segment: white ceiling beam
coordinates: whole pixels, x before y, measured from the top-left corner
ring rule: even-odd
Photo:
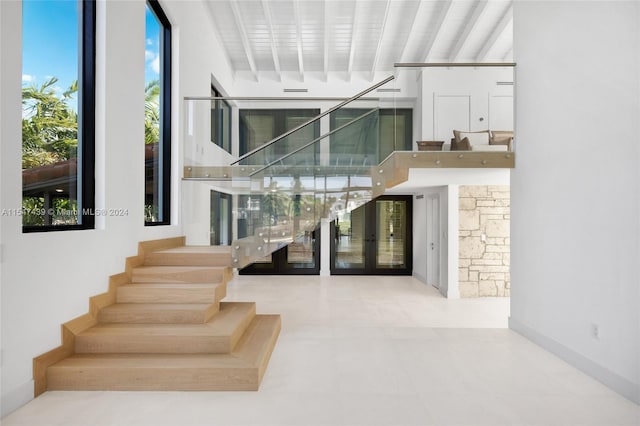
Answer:
[[[352,25],[352,31],[350,49],[348,66],[347,71],[347,80],[351,82],[351,79],[355,54],[355,40],[357,31],[359,16],[358,10],[359,8],[359,1],[357,0],[355,2],[353,18]]]
[[[255,80],[258,81],[258,75],[256,66],[245,26],[244,25],[239,9],[238,4],[235,0],[231,0],[229,3],[232,10],[235,22],[241,37],[241,40],[250,68]]]
[[[376,70],[383,43],[384,34],[389,13],[390,9],[391,0],[386,0],[385,10],[379,35],[376,49],[372,65],[370,75],[370,81],[373,81],[375,74],[375,70]]]
[[[404,44],[402,51],[399,57],[401,62],[406,62],[408,61],[406,57],[407,48],[410,44],[409,41],[413,33],[414,35],[414,28],[417,21],[417,17],[422,15],[422,10],[426,2],[422,1],[418,1],[418,6],[413,16],[410,28],[407,39]]]
[[[485,42],[483,46],[478,54],[475,59],[476,62],[481,62],[487,60],[489,53],[494,46],[496,42],[503,33],[507,27],[513,20],[513,12],[512,5],[509,5],[506,11],[500,20],[496,25],[492,31],[489,37]]]
[[[443,4],[434,26],[434,31],[432,36],[426,44],[424,52],[422,56],[423,59],[422,62],[428,62],[434,45],[437,40],[438,36],[441,32],[443,25],[447,19],[448,15],[452,5],[452,0],[446,0]]]
[[[299,10],[299,4],[298,0],[293,0],[294,18],[295,23],[296,27],[297,51],[299,71],[300,75],[301,81],[304,82],[304,65],[303,60],[302,37],[301,22]]]
[[[214,29],[214,33],[221,47],[222,47],[223,57],[232,71],[235,79],[235,77],[237,70],[233,67],[233,63],[228,49],[228,45],[224,42],[222,36],[216,23],[214,17],[214,13],[210,2],[205,2],[206,7],[205,8],[207,12],[211,25]]]
[[[459,58],[462,51],[470,39],[470,35],[476,27],[478,22],[485,11],[489,1],[483,0],[478,2],[467,22],[463,26],[463,31],[449,55],[449,62],[456,62]]]
[[[324,78],[326,82],[328,82],[329,62],[329,45],[330,23],[330,19],[328,9],[329,1],[325,0],[323,3],[324,11],[324,53],[323,62]]]
[[[282,76],[280,63],[277,48],[275,37],[272,20],[271,11],[268,4],[268,0],[262,0],[262,5],[267,24],[267,28],[270,36],[271,43],[271,50],[274,64],[274,68],[277,75],[278,81],[282,81]]]

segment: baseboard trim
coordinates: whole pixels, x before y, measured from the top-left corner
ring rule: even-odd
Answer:
[[[30,380],[3,395],[2,396],[0,406],[0,418],[3,418],[34,399],[33,393],[34,385],[34,380]]]
[[[427,284],[427,278],[418,273],[414,271],[413,272],[413,277],[420,281],[421,282],[425,284]]]
[[[531,328],[519,322],[511,317],[509,317],[509,328],[562,359],[571,365],[600,382],[631,401],[640,405],[640,384],[636,384],[600,365],[558,342],[543,335]]]

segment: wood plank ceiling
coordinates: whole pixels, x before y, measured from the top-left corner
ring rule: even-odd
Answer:
[[[280,80],[284,74],[303,81],[309,74],[320,75],[326,80],[330,73],[340,73],[350,79],[353,73],[360,73],[372,80],[376,71],[390,72],[396,62],[496,62],[512,60],[512,1],[498,0],[206,0],[213,25],[225,49],[224,53],[237,75],[247,75],[258,81],[262,75],[276,75]]]

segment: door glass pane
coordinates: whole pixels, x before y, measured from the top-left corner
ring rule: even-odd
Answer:
[[[336,242],[335,267],[339,269],[360,268],[364,268],[365,264],[365,210],[364,206],[343,215],[336,220]]]
[[[405,239],[406,241],[406,202],[398,200],[378,200],[376,204],[377,239],[376,244],[376,267],[381,269],[402,268],[406,267]]]

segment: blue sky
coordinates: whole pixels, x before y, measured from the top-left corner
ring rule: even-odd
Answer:
[[[60,93],[67,89],[77,77],[78,49],[78,5],[76,1],[68,0],[49,0],[45,1],[25,0],[23,4],[23,83],[29,85],[33,83],[39,86],[53,76],[58,77],[59,81],[56,86]]]
[[[34,84],[39,86],[53,76],[57,77],[59,81],[56,85],[56,92],[62,94],[78,76],[78,2],[74,0],[23,0],[23,84],[28,85]],[[146,70],[146,81],[159,78],[159,23],[147,6],[146,19],[145,56]]]

